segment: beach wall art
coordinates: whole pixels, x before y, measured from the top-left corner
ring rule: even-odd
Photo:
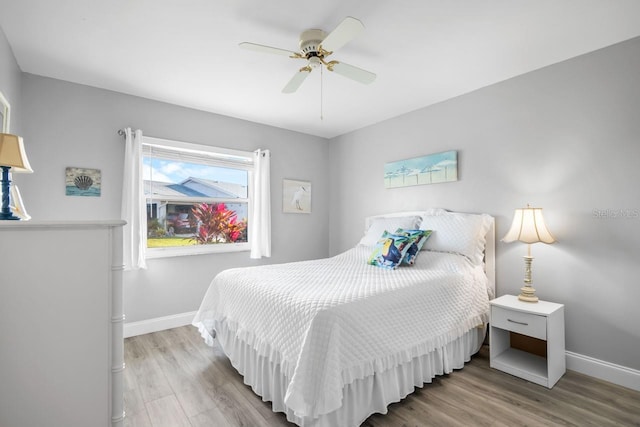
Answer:
[[[283,213],[311,213],[311,182],[298,180],[284,179],[283,182]]]
[[[384,167],[384,182],[385,188],[393,188],[457,181],[458,177],[457,156],[457,150],[438,153],[402,160],[386,163]]]
[[[66,190],[66,196],[101,197],[101,171],[98,169],[93,169],[73,167],[66,167],[66,174],[65,182]]]

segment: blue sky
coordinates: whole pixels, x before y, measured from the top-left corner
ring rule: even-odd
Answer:
[[[247,186],[248,176],[247,171],[221,167],[207,166],[199,164],[180,162],[176,161],[145,157],[143,160],[143,179],[159,182],[178,183],[189,177],[194,177],[238,184]]]

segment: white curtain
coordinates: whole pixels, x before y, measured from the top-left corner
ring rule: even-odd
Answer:
[[[251,249],[250,258],[271,257],[271,214],[270,191],[270,150],[259,150],[254,151],[254,164],[253,181],[251,186],[253,193],[252,197],[253,205],[251,219],[249,226],[249,237]]]
[[[147,269],[145,254],[147,244],[146,237],[146,202],[144,198],[142,151],[142,141],[143,137],[141,129],[133,131],[129,128],[125,128],[125,137],[124,175],[122,197],[122,217],[127,223],[124,227],[124,266],[125,270]]]

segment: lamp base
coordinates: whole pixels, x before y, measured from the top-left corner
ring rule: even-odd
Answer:
[[[535,294],[535,289],[531,286],[525,286],[521,288],[521,293],[518,297],[519,300],[532,303],[536,303],[538,302],[538,298]]]
[[[9,172],[11,167],[7,166],[1,166],[2,172],[1,182],[0,183],[2,191],[1,190],[2,198],[2,208],[0,212],[0,220],[17,220],[21,219],[17,217],[11,212],[10,205],[10,185]]]
[[[12,214],[14,213],[9,213],[7,216],[4,212],[0,212],[0,220],[20,220],[20,218],[14,215]]]

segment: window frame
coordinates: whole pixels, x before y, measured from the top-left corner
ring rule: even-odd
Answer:
[[[184,151],[187,155],[202,154],[202,156],[211,156],[210,162],[200,163],[210,166],[244,170],[248,171],[247,194],[246,198],[177,197],[157,198],[143,193],[141,202],[146,212],[148,203],[157,200],[184,204],[199,203],[247,203],[247,210],[248,214],[247,223],[250,228],[250,219],[253,207],[253,193],[252,189],[254,169],[253,152],[237,150],[200,144],[143,136],[142,147],[143,145],[142,162],[146,158],[151,157],[144,146],[163,150]],[[152,248],[146,247],[148,232],[145,225],[145,259],[152,259],[183,256],[250,251],[251,247],[249,242],[198,245]],[[189,162],[188,159],[175,161]],[[157,158],[166,158],[159,155]]]

